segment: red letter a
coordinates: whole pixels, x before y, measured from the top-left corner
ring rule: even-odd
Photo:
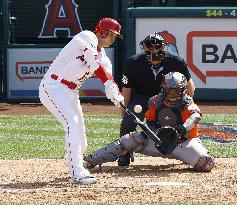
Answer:
[[[59,30],[64,30],[68,31],[68,37],[71,37],[82,31],[79,18],[77,13],[77,9],[78,5],[75,4],[74,0],[50,0],[48,4],[45,6],[47,11],[39,38],[57,38],[56,31]]]

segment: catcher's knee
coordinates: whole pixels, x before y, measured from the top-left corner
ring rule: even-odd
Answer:
[[[194,166],[194,168],[193,166],[194,170],[204,172],[210,172],[215,165],[215,162],[213,157],[209,156],[201,156]]]
[[[135,132],[132,132],[121,137],[120,141],[124,148],[129,151],[140,151],[145,145],[145,141],[144,137],[140,134],[138,132],[134,131]]]

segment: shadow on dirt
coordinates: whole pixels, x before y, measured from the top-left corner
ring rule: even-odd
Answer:
[[[0,107],[0,112],[2,112],[10,110],[10,109]]]
[[[156,175],[163,176],[167,176],[174,173],[189,173],[194,171],[189,167],[183,167],[184,164],[180,163],[182,164],[176,164],[156,165],[158,166],[150,165],[131,165],[128,167],[109,166],[103,165],[100,167],[98,166],[92,169],[91,172],[92,173],[112,173],[113,175],[124,176],[143,176],[141,177],[148,176],[154,176],[154,174]]]
[[[32,191],[35,189],[41,189],[56,188],[66,188],[70,186],[69,179],[69,177],[65,177],[67,178],[55,178],[54,180],[47,182],[42,182],[38,181],[28,182],[8,183],[10,184],[6,183],[0,185],[0,189],[13,190],[17,190]]]

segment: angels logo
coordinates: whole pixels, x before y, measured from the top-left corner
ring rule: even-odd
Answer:
[[[48,4],[45,6],[47,11],[45,17],[42,28],[40,35],[39,33],[39,38],[57,38],[57,36],[56,31],[60,30],[64,30],[68,32],[68,37],[72,37],[81,31],[82,31],[79,18],[77,13],[77,9],[78,5],[76,4],[75,4],[74,0],[50,0]]]
[[[179,55],[178,49],[176,45],[176,40],[175,36],[170,33],[167,31],[161,31],[163,32],[159,32],[163,37],[167,43],[167,45],[168,51],[174,54]]]

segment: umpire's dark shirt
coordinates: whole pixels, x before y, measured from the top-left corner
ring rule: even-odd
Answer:
[[[132,88],[132,95],[143,96],[149,98],[155,95],[160,92],[160,85],[163,75],[173,71],[181,72],[189,81],[191,76],[184,59],[178,56],[173,55],[170,53],[166,53],[164,59],[161,63],[155,70],[146,58],[145,53],[140,53],[129,58],[124,69],[122,81],[122,86],[128,88]]]

